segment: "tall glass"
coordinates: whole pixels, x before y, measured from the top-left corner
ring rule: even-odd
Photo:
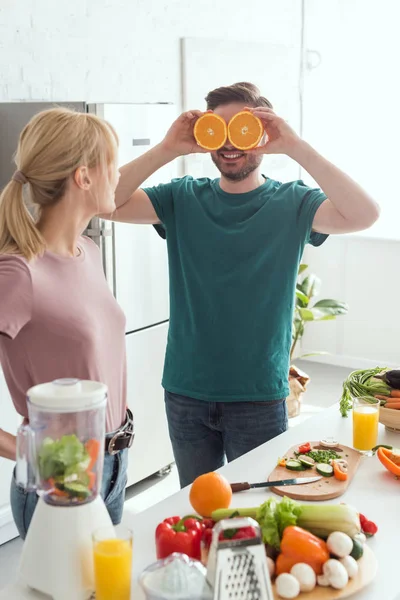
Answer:
[[[366,455],[372,455],[372,449],[377,445],[379,414],[380,401],[377,399],[359,397],[353,399],[353,447]]]
[[[133,538],[132,531],[125,527],[118,525],[119,526],[102,528],[94,532],[93,537],[94,566],[95,574],[95,594],[96,600],[130,600],[131,590],[132,554],[132,546]]]

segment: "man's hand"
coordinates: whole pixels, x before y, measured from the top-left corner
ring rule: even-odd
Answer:
[[[297,146],[302,143],[301,139],[285,120],[278,116],[272,109],[265,107],[257,107],[255,108],[247,107],[245,108],[261,120],[268,138],[264,144],[252,150],[250,152],[265,154],[285,154],[290,156]]]
[[[206,153],[208,151],[198,145],[194,137],[193,131],[194,125],[198,118],[204,114],[203,112],[196,110],[192,110],[182,114],[172,125],[168,131],[164,139],[161,143],[162,148],[170,154],[174,154],[176,157],[194,153]]]

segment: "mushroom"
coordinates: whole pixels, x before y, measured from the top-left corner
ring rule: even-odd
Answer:
[[[343,589],[347,585],[349,577],[346,568],[338,560],[334,559],[329,559],[323,566],[323,574],[327,576],[330,586],[337,590]]]
[[[337,531],[330,534],[327,540],[327,545],[328,549],[331,553],[339,558],[343,558],[351,554],[353,547],[353,542],[351,538],[346,534],[342,532]]]
[[[290,572],[299,582],[301,592],[309,592],[313,591],[316,585],[316,575],[314,571],[311,566],[305,563],[298,563],[293,566]]]
[[[300,592],[300,585],[297,579],[292,575],[288,573],[281,573],[276,579],[275,583],[277,592],[280,597],[286,599],[293,599],[297,597]]]
[[[341,558],[339,562],[344,566],[347,572],[350,579],[355,577],[358,573],[358,569],[359,569],[357,561],[352,557],[351,556],[347,556],[343,558]]]
[[[273,560],[269,557],[267,557],[267,565],[270,577],[272,578],[275,572],[275,564]]]

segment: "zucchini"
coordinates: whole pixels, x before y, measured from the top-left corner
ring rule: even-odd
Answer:
[[[70,496],[78,498],[85,499],[90,495],[90,491],[86,486],[81,483],[77,482],[72,482],[74,483],[69,483],[64,485],[65,492],[67,492]]]
[[[312,468],[314,465],[315,467],[315,462],[311,457],[305,456],[299,456],[299,459],[298,459],[303,466],[303,467],[308,468]]]
[[[316,466],[316,471],[321,475],[326,477],[330,477],[332,476],[334,471],[332,466],[328,464],[322,463],[318,463]]]
[[[354,558],[355,560],[359,560],[363,555],[364,551],[363,545],[360,541],[356,539],[352,539],[353,545],[352,552],[351,550],[350,556]]]
[[[287,461],[286,462],[286,467],[288,470],[295,471],[301,471],[305,469],[300,461],[301,460],[291,459]]]

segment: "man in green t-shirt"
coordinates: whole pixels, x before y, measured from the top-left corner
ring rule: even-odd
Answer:
[[[284,120],[275,114],[270,103],[252,84],[240,83],[212,91],[206,96],[207,107],[229,122],[232,116],[246,107],[262,120],[268,139],[254,151],[238,151],[229,142],[210,156],[222,176],[216,179],[184,177],[155,187],[140,189],[141,184],[160,167],[182,155],[204,151],[195,142],[192,128],[202,112],[194,110],[184,113],[173,124],[161,143],[121,169],[121,178],[116,194],[117,209],[112,218],[124,222],[155,224],[165,232],[168,247],[170,282],[170,322],[163,381],[169,430],[182,487],[189,484],[199,475],[221,467],[225,457],[230,461],[262,444],[287,429],[286,397],[288,393],[288,372],[296,278],[305,243],[320,246],[329,234],[352,232],[370,227],[379,216],[379,207],[353,180],[319,154],[296,134]],[[287,154],[307,171],[321,188],[310,189],[301,181],[282,183],[262,175],[261,165],[264,154]]]

